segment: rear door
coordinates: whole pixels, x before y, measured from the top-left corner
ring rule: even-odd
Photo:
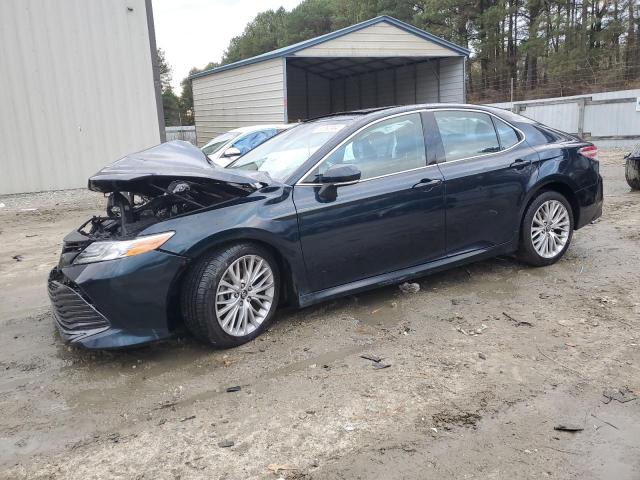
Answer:
[[[483,111],[463,109],[442,109],[432,111],[433,120],[440,135],[439,166],[445,181],[446,229],[447,255],[453,255],[503,244],[517,238],[520,222],[520,208],[530,185],[535,182],[538,155],[524,140],[522,133],[496,116]]]
[[[294,201],[297,211],[302,248],[312,291],[318,291],[426,262],[444,255],[444,193],[441,173],[435,163],[428,165],[421,117],[420,113],[409,113],[383,119],[367,126],[341,144],[294,187]],[[329,200],[319,197],[318,177],[333,164],[355,164],[362,173],[361,181],[353,184],[338,186],[336,199]]]

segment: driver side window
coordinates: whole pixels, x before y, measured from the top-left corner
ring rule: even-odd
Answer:
[[[375,123],[357,134],[327,157],[304,181],[313,183],[318,182],[324,172],[329,168],[337,164],[351,164],[357,167],[361,172],[361,180],[400,172],[426,166],[426,157],[424,137],[420,113],[411,113]]]

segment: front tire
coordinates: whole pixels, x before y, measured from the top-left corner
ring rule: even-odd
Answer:
[[[238,346],[255,338],[267,329],[272,321],[278,304],[280,280],[277,263],[269,251],[261,246],[249,243],[241,243],[220,248],[201,258],[187,275],[182,292],[181,305],[183,317],[186,325],[193,335],[200,340],[222,348]]]
[[[534,266],[546,266],[557,262],[565,253],[571,242],[574,226],[574,220],[571,206],[563,195],[554,191],[546,191],[537,196],[531,203],[526,211],[522,222],[521,233],[520,258],[524,261]]]

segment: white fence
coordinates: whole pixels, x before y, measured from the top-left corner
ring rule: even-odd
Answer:
[[[196,133],[195,126],[179,126],[175,127],[166,127],[166,141],[179,140],[184,140],[196,145]]]
[[[637,107],[640,90],[625,90],[612,92],[598,93],[567,97],[560,97],[537,100],[511,102],[492,104],[497,107],[511,110],[522,115],[563,131],[581,136],[586,139],[594,141],[640,141],[640,112]]]

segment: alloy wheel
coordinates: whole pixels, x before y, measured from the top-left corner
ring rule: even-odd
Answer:
[[[216,316],[221,327],[228,334],[234,336],[244,336],[249,334],[261,325],[269,313],[273,302],[275,289],[273,272],[267,261],[258,255],[245,255],[234,261],[225,271],[217,287],[215,303]]]
[[[570,230],[570,220],[568,211],[564,204],[556,200],[548,200],[540,205],[533,217],[531,228],[531,238],[533,246],[537,254],[545,258],[553,258],[562,252],[569,238]]]

